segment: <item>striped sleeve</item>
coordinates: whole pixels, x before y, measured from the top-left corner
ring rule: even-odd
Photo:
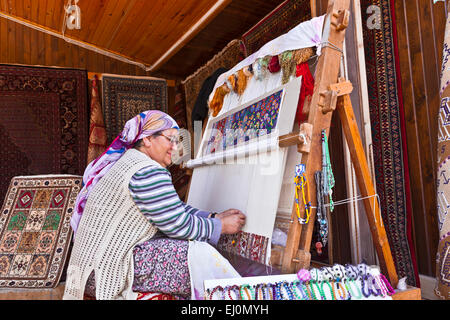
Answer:
[[[183,203],[178,196],[172,182],[170,173],[164,168],[154,166],[150,166],[137,171],[130,180],[129,187],[130,193],[134,201],[142,213],[161,231],[168,236],[173,238],[191,240],[207,241],[214,245],[218,242],[221,231],[221,223],[219,219],[215,219],[207,218],[209,212],[203,211]]]

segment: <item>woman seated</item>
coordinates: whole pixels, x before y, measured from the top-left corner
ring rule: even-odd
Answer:
[[[141,113],[127,122],[122,132],[109,147],[106,152],[88,165],[83,177],[83,187],[77,198],[71,225],[74,231],[74,244],[68,267],[64,299],[83,299],[84,294],[100,299],[136,299],[138,292],[161,292],[189,299],[202,299],[202,281],[206,279],[240,277],[235,269],[210,245],[216,245],[221,234],[233,234],[239,232],[245,223],[245,216],[240,210],[230,209],[217,214],[193,208],[180,200],[173,186],[171,176],[167,168],[171,163],[171,154],[177,147],[179,127],[173,119],[162,111],[152,110]]]

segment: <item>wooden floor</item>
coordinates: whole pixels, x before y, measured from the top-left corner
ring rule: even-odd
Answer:
[[[64,293],[65,283],[60,283],[56,288],[52,289],[0,289],[0,300],[61,300]]]

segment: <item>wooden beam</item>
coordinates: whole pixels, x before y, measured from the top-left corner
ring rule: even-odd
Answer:
[[[392,299],[395,300],[420,300],[422,299],[421,294],[421,289],[419,288],[408,286],[406,290],[402,291],[397,291],[392,295]]]
[[[204,28],[232,1],[230,0],[219,0],[206,14],[179,39],[167,50],[165,54],[149,67],[149,71],[153,71],[157,70],[160,66],[166,62],[181,49],[181,48]]]
[[[309,106],[308,121],[313,127],[310,153],[303,154],[302,161],[306,166],[306,176],[309,181],[314,181],[314,173],[321,169],[321,133],[324,128],[328,136],[332,116],[332,112],[323,114],[318,106],[321,92],[329,91],[329,85],[337,83],[342,53],[343,44],[345,37],[345,28],[340,31],[336,30],[336,26],[330,23],[333,18],[333,13],[338,13],[348,9],[350,4],[350,0],[330,0],[329,2],[324,24],[324,32],[323,41],[333,44],[332,46],[324,46],[317,65],[314,92]],[[291,216],[291,224],[288,233],[287,243],[283,257],[282,272],[287,273],[297,272],[299,265],[305,266],[309,266],[309,261],[298,262],[298,256],[302,259],[308,259],[310,250],[316,210],[311,208],[309,224],[304,225],[300,225],[297,218],[296,207],[294,204]],[[311,182],[307,191],[312,205],[315,206],[316,200],[315,184]],[[300,205],[300,216],[305,217],[305,210],[304,205]]]
[[[13,15],[0,11],[0,18],[4,18],[8,20],[42,32],[54,37],[62,39],[71,44],[90,50],[108,57],[114,59],[119,60],[125,63],[133,64],[138,66],[146,71],[149,71],[149,67],[145,63],[132,58],[117,52],[105,49],[84,41],[68,36],[67,34],[63,36],[61,32],[36,23]]]

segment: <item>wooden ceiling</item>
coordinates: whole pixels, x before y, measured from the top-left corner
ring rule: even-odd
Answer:
[[[238,38],[280,4],[283,0],[116,0],[79,0],[77,4],[81,10],[81,30],[63,29],[66,37],[133,61],[145,65],[150,75],[174,79],[183,79],[192,73],[228,44],[232,40]],[[68,4],[69,0],[0,0],[0,12],[62,35],[64,18],[64,7]]]

